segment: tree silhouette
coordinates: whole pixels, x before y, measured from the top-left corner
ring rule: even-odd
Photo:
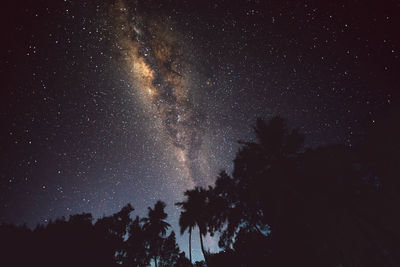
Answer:
[[[235,236],[242,228],[249,232],[255,231],[265,237],[271,228],[277,228],[283,202],[292,189],[289,184],[294,168],[294,161],[303,141],[303,136],[296,131],[288,129],[284,120],[278,117],[274,117],[268,122],[258,119],[254,129],[258,142],[241,142],[242,146],[234,161],[234,168],[232,177],[222,171],[217,179],[215,187],[209,189],[211,197],[210,205],[212,211],[211,227],[212,231],[221,230],[220,245],[226,248],[230,247]]]
[[[120,266],[120,258],[126,233],[125,229],[131,222],[128,214],[134,209],[128,204],[119,212],[113,215],[99,219],[94,226],[92,215],[87,213],[71,215],[68,221],[63,217],[54,221],[50,221],[45,225],[39,225],[33,230],[23,227],[11,226],[0,224],[0,257],[0,266],[62,266]]]
[[[176,242],[175,234],[173,230],[167,238],[163,239],[161,250],[159,263],[159,267],[166,267],[173,266],[178,262],[179,254],[179,248]]]
[[[150,255],[148,249],[148,242],[147,237],[142,224],[142,220],[137,216],[134,221],[130,224],[128,232],[128,238],[125,243],[124,250],[125,253],[124,266],[128,266],[135,267],[133,266],[141,267],[148,266],[150,261]]]
[[[207,232],[207,222],[209,219],[208,217],[209,215],[207,211],[208,209],[208,193],[205,189],[198,187],[193,188],[195,189],[185,191],[184,196],[186,197],[186,201],[175,203],[184,210],[181,213],[179,221],[181,228],[181,234],[187,229],[189,229],[189,252],[191,256],[191,245],[190,241],[191,237],[191,230],[195,224],[199,229],[199,233],[202,253],[207,263],[207,255],[204,249],[203,238]]]
[[[236,156],[232,176],[222,171],[217,178],[215,186],[208,189],[208,229],[212,232],[220,231],[220,246],[228,250],[233,247],[234,256],[223,254],[213,258],[212,262],[230,257],[247,266],[262,262],[266,265],[277,266],[307,265],[322,266],[355,265],[370,266],[395,266],[398,261],[395,250],[398,231],[393,228],[384,227],[394,216],[382,211],[383,203],[391,205],[396,202],[384,201],[377,190],[377,186],[368,181],[368,166],[361,166],[360,158],[351,148],[338,145],[305,150],[302,146],[304,137],[296,131],[289,129],[283,119],[275,117],[269,121],[257,120],[255,131],[258,142],[241,142],[242,146]]]
[[[193,266],[189,260],[189,259],[186,258],[185,253],[186,252],[180,252],[176,263],[175,263],[174,267],[191,267]]]
[[[130,214],[134,209],[129,203],[118,212],[108,217],[104,217],[100,219],[95,223],[94,227],[98,234],[102,240],[101,241],[104,245],[101,252],[104,255],[108,255],[108,265],[111,266],[115,264],[115,259],[117,256],[117,261],[121,261],[123,256],[121,253],[124,248],[124,238],[127,233],[130,222],[131,224]]]
[[[164,220],[168,217],[164,210],[167,205],[163,202],[158,200],[153,209],[149,207],[148,210],[148,217],[143,219],[144,225],[144,229],[147,235],[149,243],[150,253],[151,256],[154,260],[155,266],[157,267],[157,263],[161,248],[162,242],[167,230],[171,226]]]
[[[170,266],[183,267],[192,266],[191,243],[191,233],[195,226],[199,228],[200,242],[205,261],[196,262],[195,266],[349,266],[400,266],[399,198],[400,184],[398,179],[399,151],[398,129],[390,130],[394,123],[398,123],[399,113],[394,114],[375,119],[372,126],[354,147],[332,145],[305,149],[302,145],[304,137],[295,130],[290,129],[283,119],[275,117],[268,121],[258,119],[254,129],[258,140],[254,142],[242,142],[235,159],[232,173],[220,172],[214,185],[206,189],[197,187],[184,193],[185,200],[175,204],[181,208],[179,220],[181,235],[188,229],[190,261],[179,250],[173,230],[167,237],[169,225],[166,221],[165,203],[159,200],[153,208],[148,208],[147,217],[131,219],[132,206],[128,204],[115,214],[101,218],[94,223],[91,214],[79,214],[49,222],[32,230],[24,226],[0,224],[0,266],[96,266],[100,267],[127,266],[149,266],[153,260],[156,267]],[[208,253],[204,250],[203,238],[208,233],[220,236],[219,245],[224,250],[214,254]]]
[[[193,227],[195,227],[196,223],[195,218],[195,214],[191,214],[196,211],[193,209],[195,208],[188,206],[192,204],[193,203],[185,202],[180,202],[175,204],[180,207],[181,207],[182,210],[180,215],[179,220],[180,231],[181,235],[188,229],[189,235],[189,259],[191,264],[192,262],[191,239],[192,231]]]

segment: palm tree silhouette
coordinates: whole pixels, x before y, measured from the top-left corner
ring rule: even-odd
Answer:
[[[129,236],[125,243],[126,261],[130,263],[129,267],[130,266],[134,266],[141,267],[148,266],[151,260],[148,254],[148,242],[146,234],[143,228],[142,219],[137,216],[133,222],[129,225],[128,232]]]
[[[207,264],[207,258],[206,253],[204,249],[203,238],[207,231],[207,222],[208,196],[207,189],[196,187],[192,190],[188,190],[184,192],[184,196],[186,197],[186,201],[176,203],[177,206],[181,207],[182,211],[180,217],[179,222],[181,229],[181,234],[183,234],[187,228],[189,231],[189,248],[190,260],[192,263],[191,256],[191,233],[194,226],[197,226],[199,229],[201,248],[204,258]]]
[[[195,227],[196,223],[194,218],[196,217],[192,214],[190,213],[194,212],[194,209],[188,205],[192,204],[188,202],[180,202],[175,204],[180,207],[184,210],[180,213],[179,223],[181,235],[188,229],[189,235],[189,256],[190,262],[192,265],[191,236],[193,227]]]
[[[170,227],[170,224],[165,221],[168,215],[164,211],[166,204],[161,201],[157,201],[153,209],[149,207],[148,210],[148,218],[143,218],[145,232],[147,233],[150,247],[150,252],[153,259],[155,263],[155,267],[157,267],[157,259],[160,253],[160,248],[162,243],[162,239],[166,234],[167,229]]]

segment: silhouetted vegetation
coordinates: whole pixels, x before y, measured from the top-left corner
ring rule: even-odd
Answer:
[[[164,211],[165,203],[158,201],[153,208],[149,208],[148,217],[131,219],[130,214],[134,209],[129,203],[118,212],[110,216],[101,218],[94,223],[91,214],[81,214],[70,216],[68,221],[63,218],[47,224],[37,226],[33,231],[27,228],[4,224],[0,225],[1,266],[112,266],[149,266],[152,260],[156,266],[190,266],[188,259],[179,250],[173,230],[166,236],[169,225],[165,220],[167,215]]]
[[[184,194],[185,199],[177,204],[182,210],[179,222],[182,234],[187,230],[189,234],[188,247],[191,252],[191,235],[193,228],[199,228],[201,248],[206,261],[193,264],[190,252],[189,260],[177,245],[175,234],[166,220],[165,203],[158,201],[145,218],[130,218],[133,207],[129,204],[113,215],[99,219],[94,223],[91,214],[71,215],[68,221],[63,218],[32,229],[4,224],[0,227],[1,256],[2,266],[150,266],[245,266],[400,266],[400,208],[399,154],[400,149],[398,119],[399,112],[393,110],[389,116],[371,119],[371,124],[355,146],[333,145],[314,148],[304,148],[304,136],[295,129],[290,129],[282,118],[276,117],[266,121],[259,119],[254,127],[256,142],[242,142],[234,162],[234,168],[231,174],[221,171],[212,187],[187,190]],[[213,254],[206,250],[203,238],[207,234],[218,237],[221,252]]]

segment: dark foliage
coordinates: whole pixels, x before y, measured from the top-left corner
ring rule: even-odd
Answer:
[[[169,224],[162,220],[166,218],[165,204],[159,200],[153,209],[149,207],[149,218],[142,218],[131,219],[130,214],[133,210],[132,206],[129,204],[113,215],[99,219],[94,225],[91,214],[81,214],[70,216],[68,221],[63,218],[47,224],[37,226],[33,231],[24,226],[20,227],[6,224],[0,224],[0,244],[1,266],[81,266],[111,267],[116,266],[149,266],[150,259],[156,259],[160,266],[190,266],[185,264],[189,261],[183,255],[179,255],[179,249],[176,243],[175,235],[172,231],[168,237],[164,238]],[[155,249],[155,242],[160,246]]]
[[[395,226],[400,223],[399,200],[400,186],[397,169],[400,164],[398,155],[399,147],[399,129],[396,124],[400,117],[398,112],[392,111],[389,116],[374,119],[372,124],[355,147],[336,145],[307,149],[303,145],[304,137],[296,130],[290,129],[282,118],[276,117],[267,122],[259,118],[254,128],[258,142],[243,142],[234,161],[234,169],[231,175],[223,171],[217,178],[215,185],[204,191],[205,198],[202,209],[190,208],[190,196],[202,190],[197,188],[186,192],[187,202],[178,204],[183,208],[181,219],[189,213],[195,218],[202,218],[202,229],[212,234],[219,233],[219,245],[225,251],[205,257],[209,266],[321,266],[400,266],[399,231]]]
[[[168,232],[170,225],[166,222],[165,203],[158,201],[153,208],[149,208],[147,218],[131,218],[132,206],[128,204],[113,215],[101,218],[94,223],[91,214],[78,214],[39,226],[32,230],[24,226],[0,224],[1,266],[148,266],[152,263],[158,267],[171,266],[187,267],[194,266],[400,266],[400,214],[399,210],[400,183],[398,177],[399,155],[399,127],[395,127],[399,117],[399,111],[392,111],[389,116],[374,119],[355,147],[336,145],[307,149],[303,145],[304,136],[294,130],[290,129],[282,118],[272,118],[268,122],[258,119],[255,128],[257,142],[243,142],[234,162],[232,175],[222,171],[217,178],[215,185],[206,189],[197,187],[184,193],[186,200],[177,204],[182,210],[179,222],[182,233],[189,230],[189,251],[191,251],[191,233],[195,227],[199,229],[201,246],[205,261],[192,263],[192,257],[186,258],[185,253],[179,251],[174,231]],[[202,238],[207,234],[218,235],[221,252],[213,254],[206,251]]]

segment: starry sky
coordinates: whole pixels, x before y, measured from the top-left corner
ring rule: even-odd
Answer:
[[[368,117],[393,104],[398,95],[400,63],[400,38],[397,30],[400,25],[400,4],[395,1],[381,1],[371,4],[361,1],[275,1],[249,0],[245,1],[125,0],[105,1],[32,0],[28,1],[10,1],[2,7],[1,22],[2,32],[0,72],[1,81],[0,126],[0,221],[34,226],[54,218],[90,211],[96,218],[116,212],[125,204],[132,203],[136,214],[144,216],[147,208],[160,199],[166,202],[170,221],[176,233],[179,210],[173,204],[181,200],[183,191],[194,187],[211,185],[220,169],[230,170],[238,147],[237,140],[252,140],[252,127],[257,117],[284,116],[290,124],[305,133],[307,146],[341,143],[351,146]],[[198,242],[193,240],[194,259],[201,259]],[[185,235],[178,239],[181,249],[187,250],[187,240]],[[217,243],[208,237],[207,248],[215,249]]]

